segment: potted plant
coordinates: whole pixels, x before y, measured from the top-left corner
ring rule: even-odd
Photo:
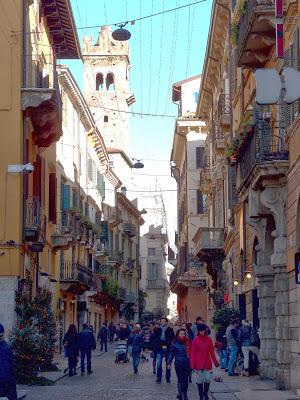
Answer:
[[[238,137],[234,137],[232,140],[232,142],[227,144],[225,152],[226,156],[228,160],[231,165],[235,165],[237,163],[239,146],[240,146],[240,138]]]

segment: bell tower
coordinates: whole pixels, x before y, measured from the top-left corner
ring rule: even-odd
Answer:
[[[134,94],[130,91],[129,78],[130,63],[128,42],[115,41],[112,37],[112,32],[111,28],[107,26],[102,26],[96,43],[94,45],[92,36],[84,37],[82,49],[84,65],[84,95],[107,147],[122,150],[127,154],[129,143],[129,128],[128,124],[129,118],[128,112],[130,107],[135,101]]]

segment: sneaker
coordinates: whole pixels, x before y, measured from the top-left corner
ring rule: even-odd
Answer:
[[[170,380],[166,380],[166,383],[170,384],[172,382]]]
[[[89,376],[91,374],[94,372],[92,371],[89,371],[87,372]]]
[[[161,384],[161,380],[157,379],[155,382],[158,384]]]
[[[153,375],[156,375],[156,369],[153,369]]]
[[[85,372],[81,372],[81,376],[84,376],[85,374]]]
[[[138,373],[138,369],[136,367],[134,370],[135,375],[136,374]]]

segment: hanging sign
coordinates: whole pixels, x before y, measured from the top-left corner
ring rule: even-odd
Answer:
[[[295,274],[296,284],[300,284],[300,253],[296,253],[295,256]]]
[[[283,15],[283,0],[275,0],[275,9],[276,29],[276,53],[278,58],[284,58],[284,36],[283,19],[282,21]]]

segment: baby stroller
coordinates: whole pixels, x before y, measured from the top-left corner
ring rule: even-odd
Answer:
[[[129,362],[126,342],[119,342],[116,347],[115,352],[116,357],[115,358],[115,363],[117,364],[121,363],[125,363]]]

